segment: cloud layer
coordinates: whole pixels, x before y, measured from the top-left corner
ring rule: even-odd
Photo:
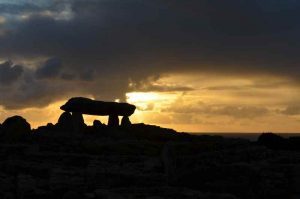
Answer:
[[[10,92],[4,92],[0,100],[0,104],[7,108],[20,108],[36,106],[42,106],[71,95],[92,95],[97,98],[111,100],[117,98],[124,99],[126,92],[132,90],[131,83],[140,91],[190,91],[195,89],[185,85],[157,85],[149,82],[145,86],[145,82],[149,78],[161,77],[167,74],[179,74],[184,73],[201,74],[205,73],[238,76],[275,76],[287,78],[298,85],[300,72],[298,53],[300,49],[300,27],[299,23],[300,15],[300,3],[293,0],[280,1],[276,0],[245,1],[235,0],[192,0],[188,1],[174,0],[160,0],[146,1],[130,0],[126,1],[116,0],[87,1],[79,0],[49,1],[45,0],[38,3],[25,1],[0,3],[0,59],[5,60],[13,60],[14,64],[7,62],[0,64],[0,90],[5,91],[7,85],[11,85]],[[244,108],[235,110],[237,115]]]

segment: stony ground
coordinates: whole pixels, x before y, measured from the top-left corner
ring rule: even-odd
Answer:
[[[300,152],[274,151],[262,146],[253,146],[249,144],[242,144],[238,146],[215,150],[208,150],[209,147],[201,148],[201,143],[171,141],[164,143],[155,143],[143,140],[118,140],[118,141],[98,139],[93,141],[93,145],[98,143],[98,148],[93,151],[85,152],[86,148],[79,148],[92,141],[84,141],[81,145],[74,140],[62,145],[55,143],[40,144],[24,143],[18,143],[0,144],[1,161],[0,166],[0,198],[109,198],[227,198],[300,198]],[[71,150],[76,143],[80,145],[77,149]],[[208,145],[213,141],[204,141]],[[152,147],[158,147],[156,152]],[[192,154],[190,150],[195,150]],[[133,150],[141,150],[137,152]]]
[[[300,199],[300,152],[287,147],[286,143],[280,144],[283,140],[273,136],[264,138],[262,143],[249,141],[241,139],[227,139],[215,136],[192,136],[171,130],[143,124],[139,124],[124,128],[111,128],[104,126],[95,126],[87,127],[81,132],[67,131],[63,128],[51,124],[32,131],[25,137],[20,133],[8,136],[7,132],[15,132],[19,129],[13,128],[5,131],[0,141],[0,198],[13,199],[45,199],[49,198],[66,199],[103,199],[133,199],[137,198],[160,199],[166,198],[217,199]],[[276,145],[276,149],[271,147]]]

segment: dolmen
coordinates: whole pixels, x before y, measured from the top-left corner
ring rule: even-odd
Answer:
[[[101,116],[109,116],[108,125],[108,126],[112,127],[116,127],[119,126],[119,120],[118,116],[122,116],[121,125],[122,126],[127,126],[131,124],[129,118],[134,112],[136,108],[134,105],[127,103],[110,102],[98,101],[87,98],[81,97],[75,97],[70,99],[63,105],[59,108],[67,112],[72,112],[72,116],[74,114],[83,114]]]

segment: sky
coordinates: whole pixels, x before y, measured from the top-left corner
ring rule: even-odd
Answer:
[[[16,114],[24,117],[35,127],[51,122],[56,123],[61,111],[59,107],[68,99],[75,96],[83,96],[98,100],[128,102],[136,105],[137,109],[131,120],[135,123],[143,122],[187,132],[300,132],[300,65],[300,1],[293,0],[147,0],[0,0],[0,124],[8,117]],[[89,124],[98,117],[85,116],[85,120]],[[107,117],[100,120],[106,123]]]

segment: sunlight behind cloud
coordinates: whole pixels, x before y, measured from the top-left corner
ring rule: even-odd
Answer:
[[[127,100],[128,102],[132,103],[147,102],[151,101],[155,101],[159,99],[160,99],[160,98],[159,94],[151,92],[147,93],[148,92],[130,92],[132,93],[128,93],[126,94]]]
[[[264,132],[268,131],[279,132],[293,132],[300,129],[300,111],[296,107],[299,96],[298,88],[283,78],[279,77],[249,77],[242,79],[239,77],[231,77],[206,74],[195,76],[188,74],[170,75],[150,82],[150,85],[159,85],[160,88],[151,86],[155,90],[145,89],[150,91],[132,90],[126,93],[126,101],[137,106],[135,113],[129,119],[134,123],[142,123],[158,125],[164,127],[173,128],[179,131],[198,132],[208,131],[229,132],[239,132],[243,131],[252,132]],[[75,96],[68,96],[65,100],[52,103],[43,109],[35,108],[28,108],[21,110],[10,110],[0,109],[0,124],[4,119],[13,115],[19,115],[23,116],[31,123],[33,128],[44,125],[48,122],[56,123],[62,111],[58,108],[69,98]],[[85,123],[92,126],[94,119],[100,120],[103,123],[107,124],[108,116],[103,117],[84,115]],[[82,95],[86,97],[97,100],[106,100],[100,96]],[[182,89],[181,85],[189,85],[193,90]],[[115,102],[121,102],[121,99],[115,98]],[[170,85],[176,85],[170,89]],[[169,89],[162,89],[166,87]]]
[[[176,93],[168,93],[150,92],[128,92],[130,93],[126,93],[127,102],[131,103],[137,106],[137,109],[141,111],[152,111],[156,110],[156,111],[160,110],[163,105],[168,104],[175,100],[178,94]]]

